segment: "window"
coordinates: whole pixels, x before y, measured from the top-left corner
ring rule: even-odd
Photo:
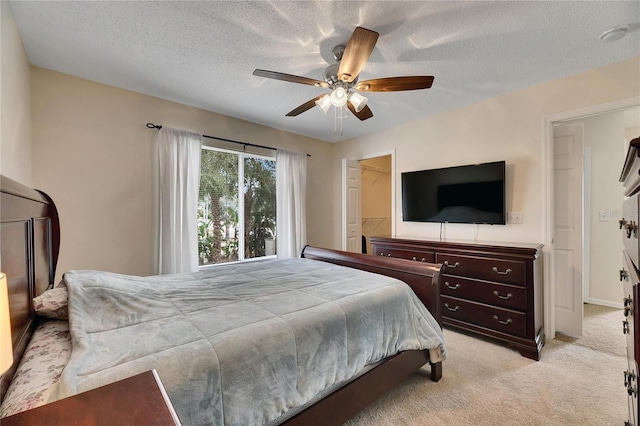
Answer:
[[[267,256],[275,254],[276,220],[276,191],[275,158],[203,147],[201,158],[201,173],[198,206],[198,241],[199,265],[205,265],[237,261]]]

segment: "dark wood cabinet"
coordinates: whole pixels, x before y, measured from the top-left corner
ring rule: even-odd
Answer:
[[[638,395],[638,379],[640,360],[640,315],[638,308],[640,301],[639,293],[640,277],[639,268],[640,264],[638,232],[640,193],[640,138],[635,138],[630,143],[620,179],[623,184],[623,193],[625,197],[622,207],[624,217],[620,218],[619,225],[623,243],[623,264],[619,278],[623,285],[623,295],[624,314],[621,330],[625,334],[627,342],[627,368],[624,372],[624,386],[628,399],[629,419],[624,425],[640,425],[638,418],[640,410]]]
[[[414,238],[371,237],[372,255],[397,257],[418,261],[436,262],[444,265],[441,292],[442,313],[444,324],[504,342],[516,349],[524,356],[538,361],[544,343],[542,282],[542,245],[521,243],[492,243],[449,241],[436,241]]]
[[[181,425],[167,396],[160,380],[155,371],[148,371],[138,375],[67,398],[7,417],[0,420],[1,426],[54,425],[92,425],[97,426],[118,425],[125,426],[152,425],[156,426]]]

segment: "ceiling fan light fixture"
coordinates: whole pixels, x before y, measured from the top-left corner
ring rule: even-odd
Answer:
[[[319,99],[315,101],[315,104],[322,110],[325,115],[332,104],[331,100],[329,95],[324,95]]]
[[[368,98],[365,97],[356,92],[352,92],[349,96],[349,100],[357,112],[360,112],[367,104]]]
[[[331,92],[330,97],[330,103],[336,107],[340,107],[345,106],[348,98],[348,95],[346,89],[342,87],[337,87]]]

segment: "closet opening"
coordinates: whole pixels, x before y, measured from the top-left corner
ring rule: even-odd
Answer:
[[[392,155],[386,155],[377,157],[359,160],[361,177],[361,200],[362,240],[362,253],[371,254],[370,236],[392,236]]]

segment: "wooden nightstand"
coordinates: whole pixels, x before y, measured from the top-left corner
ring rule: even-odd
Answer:
[[[116,425],[120,426],[127,425],[181,425],[155,369],[135,376],[67,398],[7,417],[0,420],[2,426],[32,425],[36,424],[47,425],[62,425],[67,426],[76,425],[109,426]]]

